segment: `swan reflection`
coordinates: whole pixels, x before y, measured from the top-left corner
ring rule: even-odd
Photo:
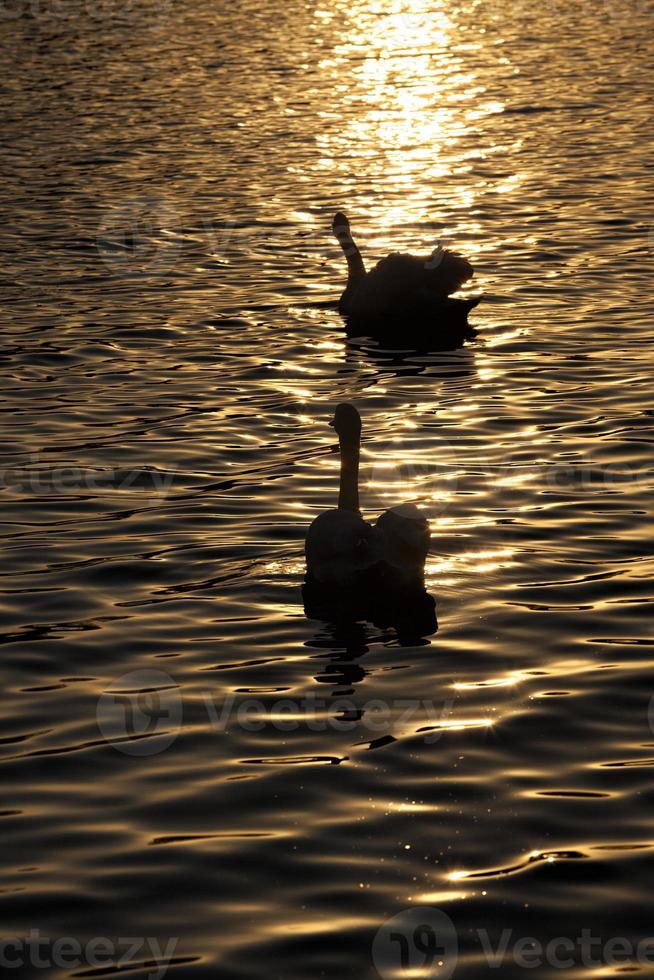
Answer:
[[[348,587],[326,586],[307,574],[302,590],[305,614],[309,618],[330,624],[331,632],[328,646],[344,646],[347,658],[351,660],[366,653],[368,648],[366,640],[370,638],[363,623],[371,624],[384,632],[393,630],[401,646],[417,646],[438,630],[435,598],[421,585],[403,586],[373,574],[362,577]]]
[[[385,377],[426,377],[447,382],[462,379],[474,379],[479,376],[474,350],[464,346],[459,338],[450,348],[439,343],[436,348],[418,341],[412,345],[408,339],[402,344],[363,334],[358,330],[349,330],[345,352],[345,362],[349,365],[369,364],[380,374],[376,383],[382,383]]]

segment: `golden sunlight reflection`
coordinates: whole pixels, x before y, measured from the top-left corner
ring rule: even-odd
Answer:
[[[492,687],[508,687],[513,686],[525,679],[525,675],[521,671],[517,671],[507,676],[496,678],[491,678],[473,682],[456,682],[451,686],[458,690],[469,690]]]
[[[433,557],[425,563],[425,577],[431,587],[438,585],[452,586],[460,582],[460,577],[472,574],[485,574],[499,569],[508,567],[513,563],[508,560],[514,555],[514,550],[506,547],[502,548],[465,552],[457,555],[453,555]],[[437,534],[439,522],[432,522],[432,533]]]
[[[332,59],[324,67],[347,79],[346,93],[357,112],[347,114],[342,132],[330,130],[318,138],[322,167],[329,170],[341,168],[344,153],[368,185],[380,171],[388,188],[383,205],[375,214],[372,199],[360,203],[371,215],[371,232],[366,244],[375,252],[398,246],[397,232],[406,229],[407,243],[415,244],[415,226],[436,222],[430,247],[437,240],[465,240],[466,253],[474,257],[479,250],[480,224],[469,215],[476,198],[476,187],[456,177],[469,171],[473,163],[468,161],[480,118],[503,110],[503,102],[485,97],[485,86],[478,80],[474,57],[477,41],[462,46],[456,16],[443,0],[397,0],[392,6],[368,0],[339,4],[341,34]],[[515,173],[505,177],[499,190],[512,190],[521,178]],[[447,212],[437,204],[445,183]],[[322,19],[334,13],[319,8],[315,16]]]
[[[448,880],[455,882],[473,878],[478,879],[501,877],[523,872],[530,868],[535,864],[545,863],[552,864],[559,860],[576,860],[584,857],[584,853],[577,851],[547,851],[533,850],[511,864],[497,868],[478,870],[455,870],[447,875]]]
[[[414,901],[418,904],[434,904],[465,900],[471,896],[474,892],[450,891],[435,891],[431,892],[425,892],[415,896]]]
[[[397,802],[391,802],[388,806],[389,812],[394,810],[398,812],[413,812],[417,813],[422,812],[428,813],[433,812],[439,809],[439,807],[433,804],[429,805],[423,803],[401,801]]]
[[[478,728],[489,728],[496,724],[493,719],[486,717],[478,718],[454,720],[448,720],[437,722],[428,726],[422,730],[435,729],[446,731],[460,731]]]
[[[542,946],[541,980],[586,980],[581,930],[640,941],[650,934],[654,728],[651,272],[654,250],[646,134],[651,124],[650,0],[501,4],[496,0],[350,0],[81,4],[3,0],[11,22],[0,43],[13,56],[5,162],[11,260],[6,264],[2,489],[4,551],[0,830],[7,845],[0,894],[15,962],[56,954],[59,977],[271,978],[526,980]],[[465,266],[432,251],[437,244],[469,258],[475,273],[461,291],[481,304],[446,301]],[[367,272],[390,253],[411,253],[365,279],[338,212],[346,214]],[[565,935],[575,942],[574,967],[554,967]],[[93,936],[107,939],[103,968],[94,969]],[[138,914],[139,945],[124,939]]]
[[[515,329],[509,330],[488,337],[486,341],[486,347],[496,347],[508,342],[516,339],[521,336],[526,335],[527,331],[523,328],[519,328]]]
[[[312,398],[313,394],[311,390],[294,386],[290,384],[286,384],[280,381],[267,382],[266,386],[279,393],[287,395],[295,399],[300,403],[304,403]]]
[[[272,561],[265,563],[262,567],[263,572],[269,575],[276,575],[282,573],[288,575],[293,575],[298,576],[304,573],[306,564],[303,557],[294,560],[288,559]],[[294,611],[296,609],[291,603],[291,607]]]

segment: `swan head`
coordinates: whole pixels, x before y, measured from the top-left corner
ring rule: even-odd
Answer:
[[[336,406],[333,420],[329,423],[335,430],[342,445],[351,446],[357,445],[360,441],[362,424],[360,415],[355,406],[349,403],[342,403]]]
[[[342,212],[337,212],[334,217],[332,223],[332,231],[336,238],[337,238],[344,233],[350,236],[350,227],[348,217]]]

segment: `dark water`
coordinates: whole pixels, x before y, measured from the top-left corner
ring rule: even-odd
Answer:
[[[255,978],[376,977],[458,977],[654,975],[637,942],[652,935],[652,657],[652,239],[650,233],[651,3],[554,3],[436,2],[132,3],[126,6],[5,1],[2,11],[4,167],[2,414],[2,873],[0,908],[4,936],[18,938],[6,976],[106,976],[127,965],[135,978],[156,973],[156,943],[171,950],[170,977]],[[387,624],[335,627],[306,617],[302,606],[303,538],[310,519],[335,503],[338,460],[327,420],[340,400],[356,401],[364,420],[362,503],[366,516],[409,498],[425,506],[434,530],[426,584],[437,601],[439,631],[422,641],[401,639]],[[449,353],[392,352],[347,339],[333,307],[345,269],[328,224],[339,206],[348,209],[366,257],[446,241],[473,259],[486,299],[473,316],[479,339]],[[549,954],[529,970],[514,948],[525,937],[576,944],[565,970]],[[83,948],[78,964],[52,963],[54,938],[71,937]],[[24,941],[32,929],[50,940],[39,968]],[[511,931],[501,968],[489,968],[484,943],[494,947]],[[387,919],[416,906],[437,910],[404,919],[372,941]],[[112,947],[94,961],[87,944],[100,936]],[[583,962],[583,930],[601,940]],[[123,937],[141,937],[130,954]]]

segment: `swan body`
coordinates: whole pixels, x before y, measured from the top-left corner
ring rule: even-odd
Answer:
[[[428,522],[417,506],[413,504],[403,504],[385,511],[378,519],[375,528],[382,538],[382,548],[385,560],[394,567],[409,573],[414,568],[423,566],[430,548],[431,538]]]
[[[323,513],[314,520],[308,531],[305,544],[305,553],[308,569],[315,579],[326,585],[345,585],[352,584],[381,559],[379,535],[375,535],[375,529],[358,514],[345,510],[335,509]]]
[[[378,331],[404,330],[408,325],[425,329],[460,330],[472,332],[467,323],[468,312],[479,303],[481,296],[470,299],[452,299],[451,295],[473,276],[473,268],[466,258],[439,246],[428,256],[418,256],[402,253],[392,253],[379,261],[372,270],[366,271],[360,252],[352,237],[348,218],[341,211],[333,218],[332,229],[345,255],[348,266],[348,280],[339,302],[339,312],[352,323],[376,327]]]
[[[425,561],[430,545],[429,524],[421,512],[414,504],[405,504],[392,508],[381,515],[374,526],[363,519],[359,510],[358,478],[360,449],[361,421],[358,411],[351,403],[337,406],[332,424],[339,437],[341,463],[338,508],[324,512],[313,521],[307,532],[305,547],[308,576],[322,585],[340,588],[377,582],[399,587],[414,585],[422,582]]]

